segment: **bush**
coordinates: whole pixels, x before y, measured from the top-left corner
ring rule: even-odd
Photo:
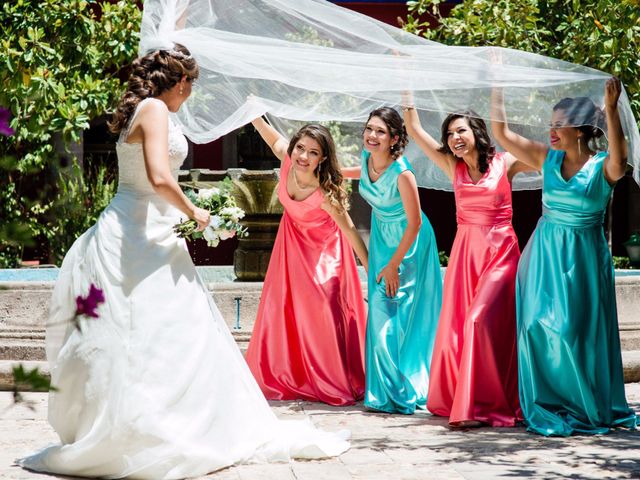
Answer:
[[[11,124],[16,134],[10,137],[0,137],[0,158],[12,158],[12,163],[4,162],[0,171],[0,218],[8,224],[27,225],[42,233],[38,225],[50,224],[45,214],[51,211],[51,202],[63,186],[57,166],[60,151],[64,151],[71,143],[80,141],[82,132],[89,127],[90,120],[106,112],[122,94],[123,86],[119,78],[119,68],[131,63],[136,54],[141,13],[135,2],[102,0],[91,2],[80,0],[22,0],[18,2],[3,2],[0,6],[0,23],[3,27],[2,47],[0,51],[0,104],[9,108],[14,116]],[[4,234],[0,238],[0,266],[17,266],[23,249]]]
[[[640,49],[640,0],[465,0],[451,10],[450,16],[443,18],[439,13],[440,4],[445,0],[418,0],[408,2],[409,14],[404,25],[405,30],[422,35],[431,40],[451,45],[482,46],[498,46],[536,53],[605,71],[620,78],[626,88],[636,120],[640,118],[640,65],[637,60]],[[421,20],[425,13],[432,13],[440,24],[431,29],[428,21]]]
[[[65,178],[60,182],[61,188],[52,202],[46,205],[36,204],[30,209],[33,214],[31,228],[34,234],[40,238],[47,241],[49,261],[60,265],[66,253],[76,239],[86,230],[96,222],[100,214],[113,198],[117,185],[114,175],[109,173],[107,167],[101,166],[85,177],[79,167],[75,166],[62,174]]]
[[[612,259],[613,261],[613,265],[615,269],[631,269],[630,259],[628,257],[624,256],[613,256]]]

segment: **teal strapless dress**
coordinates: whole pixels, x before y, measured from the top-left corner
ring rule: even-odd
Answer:
[[[568,436],[574,433],[602,434],[615,426],[636,427],[636,416],[629,408],[625,396],[616,306],[612,260],[604,237],[602,225],[605,211],[612,189],[604,177],[603,166],[606,152],[598,152],[568,182],[560,175],[564,151],[550,150],[543,167],[543,214],[521,257],[517,281],[517,310],[519,381],[520,400],[524,418],[529,430],[544,435]]]
[[[384,279],[378,285],[376,278],[392,257],[405,231],[407,221],[397,184],[399,175],[406,170],[414,172],[409,162],[403,157],[395,161],[376,182],[370,182],[367,165],[369,153],[363,152],[362,172],[359,189],[360,194],[372,207],[371,233],[369,245],[368,306],[365,355],[366,383],[364,403],[367,407],[391,413],[412,414],[416,408],[426,409],[430,363],[441,304],[442,284],[437,248],[433,230],[426,216],[422,213],[422,225],[417,237],[405,256],[399,268],[400,287],[395,297],[386,297]]]

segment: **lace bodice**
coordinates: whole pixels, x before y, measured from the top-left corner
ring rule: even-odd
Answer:
[[[147,177],[142,145],[141,143],[128,143],[124,141],[129,133],[129,128],[136,116],[142,104],[147,101],[160,101],[150,98],[142,101],[137,107],[126,129],[121,132],[120,137],[116,145],[119,174],[118,191],[131,191],[144,194],[155,193]],[[177,180],[178,171],[188,153],[188,144],[179,126],[174,123],[170,115],[169,119],[168,140],[169,161],[171,170]]]

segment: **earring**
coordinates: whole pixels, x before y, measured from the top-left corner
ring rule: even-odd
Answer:
[[[578,137],[578,144],[579,158],[581,155],[581,146],[580,137]]]
[[[181,86],[179,90],[179,94],[182,95],[183,93],[183,87]]]

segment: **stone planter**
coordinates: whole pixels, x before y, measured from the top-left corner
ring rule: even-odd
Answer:
[[[278,228],[281,217],[281,214],[247,214],[241,223],[248,228],[249,236],[239,239],[238,246],[234,253],[234,270],[237,280],[250,282],[263,281],[265,277]]]
[[[262,281],[265,277],[283,209],[277,197],[277,186],[279,179],[279,169],[275,170],[252,171],[244,169],[228,169],[228,174],[236,188],[235,193],[236,203],[245,211],[246,215],[242,222],[248,229],[249,233],[247,237],[239,239],[239,243],[234,255],[234,271],[238,280],[243,281]]]
[[[635,268],[640,268],[640,245],[630,244],[625,244],[626,249],[630,260],[630,264]]]
[[[198,188],[210,188],[227,176],[231,179],[235,187],[234,197],[239,207],[243,209],[246,215],[241,223],[248,228],[249,236],[239,239],[238,247],[234,253],[234,270],[237,280],[244,281],[260,281],[264,280],[283,209],[277,197],[276,189],[279,179],[279,169],[258,171],[235,168],[231,168],[225,171],[203,170],[193,170],[180,172],[179,181],[182,185]]]

